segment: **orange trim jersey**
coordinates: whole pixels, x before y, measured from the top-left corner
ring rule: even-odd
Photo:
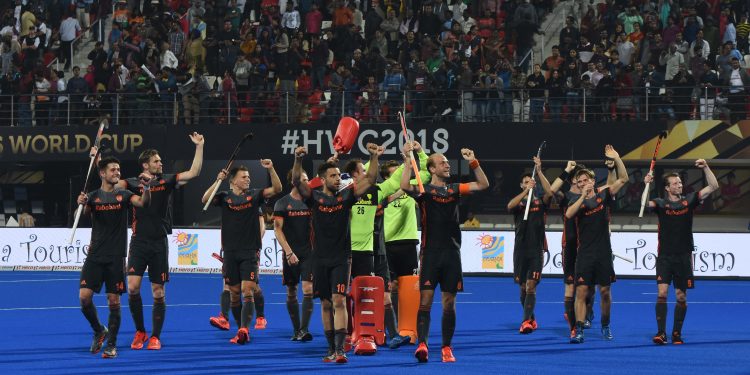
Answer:
[[[438,186],[430,184],[424,185],[425,193],[421,194],[413,191],[409,193],[419,204],[422,223],[422,236],[421,247],[422,251],[460,250],[461,244],[461,233],[459,225],[459,198],[470,193],[469,184],[452,183],[445,186]]]
[[[172,174],[165,174],[163,175],[154,177],[149,184],[151,188],[151,200],[148,207],[140,208],[134,208],[133,220],[132,224],[133,236],[152,238],[160,238],[172,233],[172,215],[171,208],[172,192],[176,189],[178,181],[178,175]],[[143,195],[143,189],[137,177],[126,179],[128,190],[138,195]]]

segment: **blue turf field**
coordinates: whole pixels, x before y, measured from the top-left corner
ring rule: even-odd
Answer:
[[[440,362],[440,299],[433,309],[430,360],[428,364],[417,364],[413,356],[414,345],[395,350],[383,348],[373,357],[351,356],[347,365],[320,363],[326,347],[321,327],[319,307],[317,300],[310,330],[316,338],[310,343],[289,342],[291,327],[284,303],[285,295],[279,276],[263,276],[261,284],[265,292],[268,330],[251,332],[253,339],[250,345],[236,346],[227,343],[235,331],[219,331],[208,325],[208,317],[217,313],[221,280],[219,275],[174,274],[167,288],[167,315],[162,339],[162,351],[133,351],[128,348],[135,329],[124,297],[118,359],[106,360],[88,353],[91,331],[78,306],[78,274],[61,272],[0,272],[0,319],[4,336],[0,343],[0,374],[33,373],[71,373],[78,374],[138,372],[181,373],[304,373],[343,372],[385,375],[407,373],[456,374],[479,373],[513,374],[594,373],[625,374],[750,374],[750,325],[747,319],[750,308],[749,281],[697,281],[697,288],[688,293],[688,312],[683,332],[686,345],[657,347],[650,342],[655,330],[654,305],[656,288],[652,280],[620,280],[613,287],[614,301],[612,319],[614,341],[604,342],[599,334],[598,311],[594,329],[586,330],[586,344],[568,345],[568,334],[563,315],[561,279],[545,279],[539,287],[536,315],[540,329],[531,335],[522,336],[517,333],[522,314],[517,289],[510,278],[471,277],[465,279],[466,293],[459,294],[454,352],[459,362],[447,365]],[[151,301],[149,288],[144,284],[144,311],[147,329],[151,326]],[[100,295],[95,297],[100,319],[107,324],[106,297]],[[673,306],[670,302],[667,328],[671,330]]]

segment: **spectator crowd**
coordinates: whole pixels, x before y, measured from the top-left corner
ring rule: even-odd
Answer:
[[[399,110],[419,120],[488,122],[533,121],[600,121],[725,118],[734,121],[746,118],[746,89],[750,82],[745,66],[750,30],[747,2],[727,0],[687,0],[575,2],[557,38],[548,56],[533,56],[534,35],[541,33],[542,19],[560,14],[556,0],[152,0],[14,0],[0,4],[0,118],[21,126],[90,123],[109,115],[117,125],[276,122],[314,122],[346,115],[373,122],[394,121]]]

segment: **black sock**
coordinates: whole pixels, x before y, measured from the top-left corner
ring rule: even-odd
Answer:
[[[682,302],[678,301],[675,306],[674,315],[673,335],[681,335],[681,332],[685,317],[686,316],[687,306],[686,302]]]
[[[584,329],[584,322],[576,322],[575,325],[577,334],[578,332],[582,333]]]
[[[116,346],[117,336],[120,327],[121,321],[121,305],[118,303],[109,306],[108,328],[109,332],[108,345]]]
[[[587,318],[592,316],[593,314],[593,308],[595,295],[596,294],[592,293],[587,295],[585,299],[586,305],[586,316]]]
[[[388,332],[389,338],[391,339],[398,336],[399,334],[396,323],[396,317],[391,304],[387,304],[384,308],[385,319],[385,327]]]
[[[238,328],[241,327],[242,309],[242,305],[239,300],[238,302],[231,302],[230,305],[232,315]]]
[[[309,324],[313,311],[313,294],[304,294],[302,304],[302,315],[300,323],[300,329],[307,331]]]
[[[292,324],[295,335],[300,329],[300,316],[299,303],[297,299],[296,294],[293,298],[288,296],[286,303],[287,308]]]
[[[224,318],[228,318],[229,316],[230,300],[230,293],[228,290],[224,290],[221,294],[220,301],[220,311]]]
[[[657,322],[658,332],[666,332],[667,303],[667,299],[664,297],[657,297],[656,310],[656,318]]]
[[[324,331],[328,343],[329,349],[329,350],[334,351],[335,351],[335,344],[334,331],[332,330],[328,330]]]
[[[166,309],[165,298],[161,297],[162,298],[154,298],[154,303],[152,311],[153,326],[152,333],[153,337],[159,338],[161,333],[164,322]]]
[[[536,301],[536,297],[535,293],[527,293],[526,295],[524,307],[524,321],[528,320],[532,320],[534,316],[534,310]]]
[[[144,323],[142,299],[140,294],[128,295],[129,304],[129,308],[134,322],[135,327],[137,331],[145,332],[145,327]]]
[[[94,332],[98,333],[102,331],[102,326],[98,319],[97,311],[95,306],[92,301],[91,303],[85,304],[82,303],[81,308],[82,313],[89,323]]]
[[[254,309],[256,305],[252,295],[248,296],[245,296],[243,303],[240,313],[241,311],[240,328],[247,328],[249,323],[253,320]]]
[[[338,351],[343,351],[343,348],[345,340],[347,334],[347,330],[345,329],[336,329],[334,333],[335,350]]]
[[[392,308],[396,317],[398,317],[398,297],[399,295],[397,290],[393,291],[391,291],[391,302]]]
[[[574,301],[572,297],[565,297],[564,299],[565,313],[567,314],[569,326],[572,331],[575,327],[575,318]]]
[[[527,294],[525,290],[522,290],[520,294],[520,301],[522,308],[526,309],[525,308],[526,302],[526,296]]]
[[[426,343],[429,336],[429,330],[431,317],[429,307],[424,308],[420,306],[418,311],[417,322],[417,329],[418,339],[419,343]]]
[[[454,310],[443,310],[442,321],[442,345],[443,347],[451,345],[452,338],[454,334],[456,322],[456,315]]]
[[[254,293],[255,306],[254,306],[256,311],[257,317],[264,317],[264,298],[262,290],[259,287],[256,293]]]

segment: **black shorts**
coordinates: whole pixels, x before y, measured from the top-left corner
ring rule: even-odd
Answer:
[[[389,273],[388,263],[386,255],[375,255],[374,260],[374,270],[375,276],[379,276],[383,279],[385,287],[385,292],[390,292],[390,271]]]
[[[255,256],[248,254],[237,254],[233,252],[224,252],[223,272],[225,283],[228,285],[235,285],[239,284],[243,281],[247,281],[258,282],[259,271],[258,258]]]
[[[524,285],[527,280],[534,280],[538,281],[541,279],[541,275],[543,259],[543,250],[519,250],[518,252],[514,251],[514,281],[519,284]]]
[[[608,286],[616,280],[611,253],[586,256],[579,256],[576,261],[575,268],[575,285],[586,285],[591,287],[595,285],[604,286]]]
[[[314,296],[317,298],[330,300],[334,294],[346,295],[348,291],[350,275],[351,260],[331,265],[315,263],[313,267],[313,280]]]
[[[388,267],[391,273],[390,277],[394,280],[401,276],[409,276],[414,275],[415,270],[418,269],[418,256],[416,247],[417,243],[412,241],[395,241],[393,242],[386,243],[386,251],[388,263]]]
[[[353,278],[359,276],[370,276],[374,271],[374,259],[373,252],[367,251],[352,251],[351,264],[351,277]]]
[[[685,290],[694,288],[694,283],[692,257],[690,252],[685,254],[667,255],[658,255],[656,263],[656,274],[657,284],[669,284],[673,282],[675,289]]]
[[[574,284],[575,278],[575,266],[577,254],[577,248],[576,244],[568,244],[563,248],[562,255],[562,264],[564,279],[564,284]]]
[[[442,292],[455,293],[463,291],[463,286],[461,260],[460,251],[456,250],[428,250],[422,249],[420,256],[421,260],[420,277],[420,290],[434,290],[439,283]]]
[[[282,262],[282,285],[289,286],[294,286],[298,285],[300,281],[306,281],[313,282],[313,261],[310,253],[309,252],[305,255],[295,253],[298,259],[298,263],[295,265],[289,265],[285,255]]]
[[[163,284],[169,281],[168,243],[166,237],[160,238],[154,238],[132,237],[131,240],[128,261],[128,275],[142,277],[148,267],[149,281],[154,284]]]
[[[87,258],[82,267],[80,277],[80,288],[85,288],[90,289],[96,293],[100,293],[103,282],[106,286],[105,291],[109,294],[123,294],[125,291],[125,258],[117,258],[120,260],[105,261],[95,260]]]

